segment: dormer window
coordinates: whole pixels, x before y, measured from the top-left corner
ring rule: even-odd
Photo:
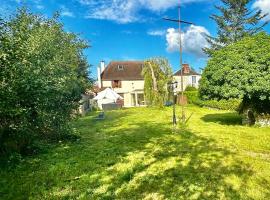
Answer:
[[[118,65],[118,70],[121,71],[125,68],[124,67],[123,65]]]

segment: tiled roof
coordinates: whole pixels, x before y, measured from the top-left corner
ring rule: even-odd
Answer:
[[[198,75],[202,75],[198,73],[197,72],[190,68],[189,64],[183,64],[183,68],[180,70],[178,70],[175,74],[174,72],[174,76],[181,76],[181,72],[183,69],[183,76]]]
[[[105,80],[144,80],[143,76],[142,75],[142,70],[144,63],[143,61],[111,61],[102,73],[101,75],[101,79],[104,81]]]

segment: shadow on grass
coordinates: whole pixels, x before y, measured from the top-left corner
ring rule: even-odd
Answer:
[[[201,119],[206,122],[212,122],[224,125],[240,125],[242,124],[242,120],[241,116],[236,113],[220,113],[216,114],[208,114],[202,117]]]
[[[190,132],[182,132],[179,136],[169,135],[144,140],[144,146],[140,148],[135,148],[123,158],[100,174],[94,174],[92,180],[88,183],[96,185],[87,195],[92,198],[111,199],[118,198],[123,199],[162,198],[175,199],[218,199],[222,197],[226,199],[241,199],[241,193],[244,194],[244,185],[252,173],[246,165],[238,161],[232,160],[233,153],[215,146],[214,141],[197,136]],[[239,188],[234,190],[234,182],[230,179],[237,179],[240,183]],[[159,126],[146,127],[149,130],[160,130]],[[141,128],[133,130],[135,134],[143,130]],[[145,125],[140,126],[145,127]]]
[[[83,178],[75,183],[87,187],[87,191],[81,193],[82,197],[97,199],[141,199],[145,198],[152,199],[217,199],[221,198],[228,199],[242,199],[241,195],[245,195],[245,184],[252,174],[250,167],[234,158],[234,153],[216,146],[214,140],[205,138],[189,131],[185,131],[178,134],[172,134],[170,127],[163,124],[149,123],[135,123],[132,128],[114,131],[109,132],[110,136],[103,140],[103,145],[98,147],[94,145],[95,159],[98,164],[95,169],[85,171],[79,176]],[[64,197],[75,197],[80,194],[72,193]],[[79,187],[79,191],[83,191],[83,187]]]
[[[17,179],[17,183],[11,187],[6,186],[6,190],[14,191],[13,197],[19,198],[30,195],[35,199],[44,195],[46,199],[150,199],[241,199],[246,194],[245,185],[252,174],[250,167],[236,159],[234,153],[215,145],[215,141],[188,131],[172,134],[170,125],[157,123],[153,121],[143,122],[134,122],[130,120],[126,126],[121,126],[121,119],[132,113],[123,114],[111,112],[106,120],[95,124],[91,124],[92,116],[79,121],[76,126],[81,127],[82,140],[78,143],[58,149],[57,153],[48,155],[43,159],[42,163],[32,163],[31,168],[38,169],[33,177],[31,175],[31,182],[23,182],[25,175]],[[26,170],[29,164],[20,170]],[[39,185],[42,185],[42,192],[40,189]],[[8,199],[7,191],[1,194],[6,194]],[[16,190],[20,185],[20,191]]]

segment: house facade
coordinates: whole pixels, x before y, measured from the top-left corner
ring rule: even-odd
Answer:
[[[183,74],[183,86],[184,90],[185,90],[187,86],[192,86],[196,88],[200,87],[199,86],[199,81],[201,78],[201,74],[198,73],[189,66],[189,64],[183,64],[182,70],[177,71],[173,76],[174,80],[178,82],[177,89],[176,87],[176,92],[181,92],[181,74]]]
[[[100,66],[97,71],[97,75],[98,77],[97,81],[99,89],[111,88],[118,94],[123,97],[123,107],[131,107],[144,106],[146,105],[145,101],[144,90],[144,79],[142,75],[142,70],[144,65],[144,61],[111,61],[106,67],[104,61],[101,61]],[[198,88],[201,75],[190,68],[188,64],[184,64],[183,67],[184,85],[184,89],[189,85],[193,86]],[[174,74],[174,79],[178,82],[178,86],[176,90],[177,92],[181,91],[181,69]]]
[[[142,71],[144,62],[142,61],[111,61],[105,68],[105,63],[102,61],[98,70],[98,86],[101,88],[111,88],[117,93],[124,98],[123,103],[123,107],[132,107],[143,106],[145,105],[144,90],[144,79],[142,75]]]

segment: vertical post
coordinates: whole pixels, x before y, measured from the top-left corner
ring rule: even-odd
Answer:
[[[138,104],[138,95],[136,91],[135,93],[135,105],[137,108]]]
[[[99,66],[97,69],[97,76],[98,88],[101,88],[102,87],[101,76],[101,70]]]
[[[183,73],[183,66],[182,51],[183,51],[182,47],[182,43],[181,28],[181,9],[180,4],[181,6],[181,0],[179,0],[178,13],[178,23],[179,39],[179,46],[180,58],[180,62],[181,78],[181,105],[182,115],[181,119],[183,124],[185,123],[185,118],[184,101],[184,85],[183,80],[184,82]]]
[[[174,93],[173,94],[173,125],[175,126],[177,124],[176,119],[176,113],[175,108],[176,100],[175,96],[176,97]]]
[[[182,51],[183,52],[182,46],[181,23],[188,24],[190,25],[193,24],[192,22],[184,21],[181,20],[181,9],[180,4],[181,6],[181,0],[179,0],[178,11],[178,19],[162,18],[165,20],[173,22],[177,22],[178,23],[179,41],[179,45],[180,61],[181,79],[181,101],[182,117],[181,116],[182,123],[185,123],[186,121],[185,111],[184,104],[184,86],[183,67]]]

